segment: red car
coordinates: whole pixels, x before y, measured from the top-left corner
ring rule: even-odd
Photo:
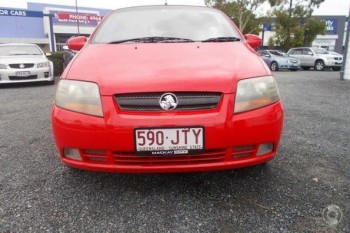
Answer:
[[[62,161],[71,167],[96,171],[141,173],[146,172],[186,172],[230,169],[260,164],[271,160],[276,154],[281,134],[283,122],[283,109],[276,83],[269,69],[252,48],[260,45],[261,41],[256,35],[242,35],[232,21],[223,13],[213,8],[188,6],[167,6],[126,7],[110,13],[97,28],[90,38],[80,37],[73,38],[67,43],[70,49],[81,50],[64,71],[58,84],[52,112],[52,124],[54,136]]]

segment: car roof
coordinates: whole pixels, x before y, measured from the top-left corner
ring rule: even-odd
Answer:
[[[145,9],[150,8],[148,9],[162,8],[166,9],[173,8],[197,8],[206,9],[210,10],[217,11],[217,9],[212,7],[205,6],[191,5],[165,5],[161,4],[163,5],[152,5],[134,6],[126,7],[113,10],[114,11],[119,11],[137,9]]]

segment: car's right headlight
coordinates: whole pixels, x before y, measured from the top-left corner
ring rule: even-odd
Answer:
[[[103,117],[103,113],[99,89],[98,85],[95,83],[82,81],[70,80],[60,80],[60,81],[57,87],[55,99],[55,103],[58,107],[77,112],[96,116]]]
[[[0,69],[6,69],[7,68],[5,64],[0,64]]]
[[[280,97],[277,85],[275,79],[271,76],[265,76],[261,77],[239,80],[237,87],[235,100],[234,113],[239,113],[259,108],[269,105],[276,102],[280,100]]]

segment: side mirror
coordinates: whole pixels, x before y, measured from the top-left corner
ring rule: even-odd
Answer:
[[[311,56],[315,55],[310,51],[306,53],[308,54],[306,55],[313,55]]]
[[[66,45],[65,44],[62,48],[64,49],[62,50],[69,50],[68,46]]]
[[[78,50],[78,51],[82,49],[86,43],[87,42],[87,38],[84,36],[77,36],[79,37],[75,37],[68,40],[67,44],[69,49],[74,50]]]
[[[265,55],[264,56],[264,57],[268,57],[268,58],[272,56],[268,54],[267,54]]]
[[[253,34],[247,34],[245,35],[244,36],[244,37],[246,41],[252,48],[256,48],[260,47],[262,43],[262,39],[258,36]]]
[[[47,57],[51,57],[52,55],[52,53],[48,52],[49,53],[45,53],[46,58]]]

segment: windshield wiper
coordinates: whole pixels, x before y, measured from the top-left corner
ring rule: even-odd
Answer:
[[[109,42],[108,44],[116,44],[128,42],[132,42],[151,43],[156,43],[160,42],[164,43],[169,42],[167,43],[185,42],[194,42],[193,40],[184,38],[170,37],[163,37],[155,36],[153,37],[145,37],[128,39],[116,41]]]
[[[215,38],[211,38],[204,40],[200,41],[202,42],[231,42],[240,41],[241,39],[237,37],[213,37]]]

